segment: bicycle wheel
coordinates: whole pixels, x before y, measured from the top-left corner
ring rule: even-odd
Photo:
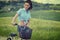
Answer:
[[[11,38],[7,38],[7,40],[13,40]]]

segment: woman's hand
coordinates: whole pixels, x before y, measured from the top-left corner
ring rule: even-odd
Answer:
[[[13,26],[17,24],[16,22],[12,22],[12,24]]]
[[[29,26],[30,21],[29,19],[27,23],[24,23],[24,26]]]

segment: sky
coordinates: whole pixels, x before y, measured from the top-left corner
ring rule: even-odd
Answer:
[[[60,0],[31,0],[39,3],[45,3],[56,4],[60,4]]]

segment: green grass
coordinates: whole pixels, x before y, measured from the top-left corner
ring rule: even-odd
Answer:
[[[42,10],[34,11],[32,10],[31,12],[32,18],[42,19],[51,20],[60,21],[60,10]],[[11,12],[4,13],[6,12],[0,13],[0,17],[11,17],[15,15],[16,14],[16,10],[15,12],[11,11]]]
[[[60,22],[59,21],[60,19],[58,19],[58,21],[55,20],[55,19],[54,20],[53,19],[47,19],[47,16],[48,18],[54,18],[54,17],[58,17],[59,18],[60,17],[59,14],[60,14],[60,11],[46,10],[46,11],[44,10],[43,11],[40,10],[40,11],[32,11],[32,18],[31,17],[30,28],[32,28],[33,29],[32,38],[31,40],[60,40],[59,36],[60,37]],[[17,26],[13,26],[11,25],[12,16],[14,16],[15,15],[15,12],[6,13],[4,14],[4,13],[1,13],[1,15],[0,15],[0,36],[8,36],[11,32],[19,33],[17,32]],[[58,16],[55,16],[58,15]],[[46,18],[44,19],[44,18]],[[54,15],[55,14],[55,15]],[[41,17],[42,16],[42,17]],[[47,20],[46,19],[47,19]]]
[[[16,28],[13,26],[12,26],[11,22],[11,18],[9,17],[1,17],[0,20],[0,35],[3,36],[8,36],[10,32],[14,32],[13,31],[15,32]],[[13,30],[12,31],[12,29],[13,29]]]
[[[55,21],[50,21],[50,20],[38,20],[38,19],[33,19],[34,20],[34,23],[32,25],[34,25],[33,28],[34,29],[34,34],[33,34],[34,36],[33,37],[36,37],[36,39],[33,40],[37,40],[38,39],[39,40],[39,38],[42,40],[54,40],[54,39],[57,40],[59,37],[58,35],[60,35],[59,33],[60,33],[59,31],[60,31],[60,27],[59,27],[60,26],[60,23]],[[39,36],[37,37],[37,36]],[[38,37],[40,37],[38,38]],[[37,23],[37,24],[36,23]],[[59,24],[59,25],[58,25]],[[53,37],[54,37],[54,38]],[[57,38],[56,37],[57,37]],[[56,39],[55,38],[56,38]]]
[[[33,18],[44,19],[51,20],[60,21],[60,9],[59,11],[57,10],[39,10],[41,11],[32,12],[32,16]]]

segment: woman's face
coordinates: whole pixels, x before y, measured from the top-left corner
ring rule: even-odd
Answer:
[[[27,11],[30,6],[29,3],[26,3],[25,2],[24,7]]]

